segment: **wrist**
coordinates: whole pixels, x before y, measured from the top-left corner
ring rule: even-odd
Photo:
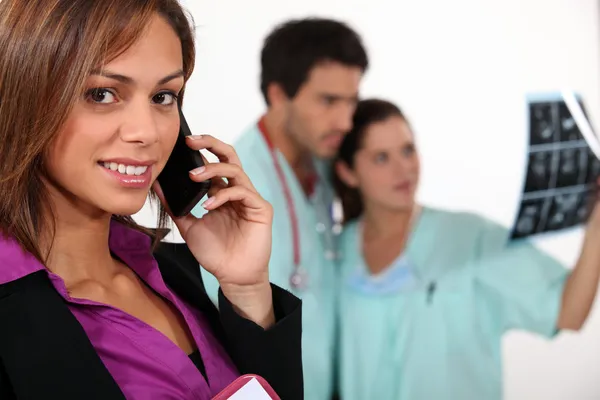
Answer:
[[[225,284],[221,284],[221,289],[224,295],[232,305],[235,312],[242,317],[252,321],[266,330],[275,323],[275,319],[271,285],[267,279],[266,281],[250,285]]]
[[[600,226],[597,224],[589,224],[586,228],[582,244],[581,251],[581,256],[592,257],[597,257],[600,253],[600,246],[598,245],[600,242]]]

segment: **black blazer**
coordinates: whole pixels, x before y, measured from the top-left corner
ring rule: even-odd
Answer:
[[[84,330],[69,310],[66,303],[53,287],[44,270],[0,286],[0,400],[34,400],[43,399],[80,400],[102,400],[125,399],[123,394],[95,351]],[[231,304],[219,290],[219,311],[206,294],[197,262],[186,245],[162,242],[154,253],[165,283],[181,297],[204,313],[241,373],[255,373],[265,378],[282,399],[303,399],[303,382],[301,352],[301,301],[289,293],[272,284],[276,321],[276,325],[266,331],[254,323],[239,316],[233,309]]]

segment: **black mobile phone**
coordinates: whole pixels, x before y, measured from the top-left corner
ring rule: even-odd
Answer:
[[[164,168],[157,178],[160,185],[166,202],[173,216],[178,217],[182,217],[188,215],[194,207],[207,193],[212,185],[210,180],[199,182],[195,182],[190,178],[189,171],[204,165],[203,159],[199,151],[193,150],[187,146],[185,137],[191,135],[190,129],[186,121],[181,108],[179,108],[180,128],[177,140],[174,148]]]

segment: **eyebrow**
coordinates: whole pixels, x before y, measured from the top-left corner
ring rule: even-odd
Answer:
[[[319,96],[323,98],[327,98],[336,101],[344,100],[356,102],[359,100],[359,96],[357,95],[343,96],[345,95],[334,94],[325,92],[321,92],[320,94],[319,92]]]
[[[135,80],[133,78],[123,75],[111,72],[107,70],[93,70],[91,75],[96,75],[104,77],[115,80],[121,82],[125,84],[134,84]],[[175,72],[166,76],[158,81],[157,85],[162,85],[167,83],[175,79],[180,77],[184,77],[184,70],[179,70]]]

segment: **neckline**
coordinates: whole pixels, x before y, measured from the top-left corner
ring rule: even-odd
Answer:
[[[409,235],[402,250],[395,257],[391,262],[375,274],[371,272],[365,257],[364,248],[363,231],[364,233],[364,221],[362,218],[358,220],[355,228],[356,230],[356,248],[359,254],[359,258],[363,273],[370,278],[379,279],[383,277],[398,264],[399,261],[405,258],[410,258],[409,254],[415,243],[419,229],[423,222],[424,216],[429,210],[426,206],[415,204],[415,208],[413,211],[409,225]]]

